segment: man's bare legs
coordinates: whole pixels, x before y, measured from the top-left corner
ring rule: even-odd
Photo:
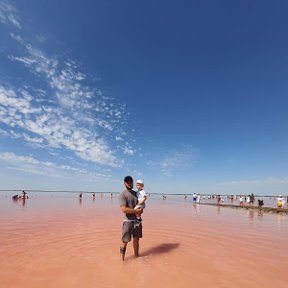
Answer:
[[[120,257],[123,262],[125,258],[126,248],[128,243],[122,242],[121,246],[120,247]]]
[[[139,255],[139,238],[135,238],[134,236],[133,240],[134,254],[135,257],[138,257]]]
[[[122,242],[120,248],[120,258],[123,262],[125,260],[125,256],[127,245],[129,243]],[[137,257],[139,256],[139,238],[133,238],[133,244],[134,252],[134,256]]]

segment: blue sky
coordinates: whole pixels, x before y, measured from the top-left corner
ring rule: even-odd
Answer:
[[[235,193],[272,195],[288,193],[288,111],[288,68],[288,1],[211,1],[151,1],[81,0],[19,1],[0,1],[0,189],[84,190],[89,191],[122,191],[124,175],[144,179],[146,191],[152,193],[212,193],[231,194]]]

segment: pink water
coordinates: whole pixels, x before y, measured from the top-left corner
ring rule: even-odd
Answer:
[[[20,287],[25,288],[88,287],[143,287],[147,288],[170,287],[268,287],[286,288],[288,281],[287,267],[288,259],[288,223],[286,214],[275,214],[261,213],[255,210],[235,209],[194,204],[176,196],[165,200],[153,196],[149,198],[143,217],[144,236],[140,243],[140,258],[134,258],[131,244],[129,243],[125,263],[120,262],[119,250],[122,215],[118,206],[117,196],[104,195],[102,199],[99,194],[94,201],[90,194],[84,194],[81,202],[77,194],[33,193],[24,203],[20,200],[16,202],[12,201],[10,195],[0,194],[0,288]]]

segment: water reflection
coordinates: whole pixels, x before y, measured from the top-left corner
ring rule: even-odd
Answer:
[[[22,198],[22,206],[25,206],[26,202],[26,198]]]
[[[200,204],[198,203],[193,203],[192,206],[194,209],[193,208],[194,214],[194,215],[199,216],[200,214]]]
[[[22,206],[25,206],[26,202],[26,200],[24,197],[23,199],[21,198],[17,199],[13,198],[12,200],[15,204],[22,203]]]
[[[251,209],[249,209],[248,212],[248,214],[250,222],[253,222],[254,218],[254,213],[255,211]]]
[[[257,214],[258,218],[258,219],[262,220],[263,216],[263,210],[259,209]]]
[[[283,227],[283,223],[284,217],[285,217],[287,216],[282,213],[277,213],[276,216],[277,225],[278,229],[281,229]]]

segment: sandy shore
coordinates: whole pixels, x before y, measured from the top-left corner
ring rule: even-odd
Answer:
[[[225,207],[192,204],[186,201],[173,201],[157,199],[149,199],[143,217],[144,236],[140,244],[140,258],[134,258],[131,244],[128,245],[126,261],[121,263],[119,254],[120,234],[122,218],[117,199],[107,197],[92,199],[85,194],[81,201],[73,195],[36,195],[26,201],[25,205],[1,198],[0,245],[0,279],[1,287],[43,288],[74,287],[125,287],[130,286],[155,288],[160,286],[171,287],[269,287],[286,288],[288,281],[286,265],[288,261],[287,244],[288,230],[287,215],[282,213],[272,214],[250,209],[229,209]]]

